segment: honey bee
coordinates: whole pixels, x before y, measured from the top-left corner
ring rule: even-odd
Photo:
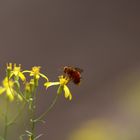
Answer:
[[[73,81],[73,83],[77,85],[80,84],[81,78],[81,73],[84,71],[82,69],[75,67],[65,66],[63,70],[66,75],[66,77],[67,75],[69,79]]]

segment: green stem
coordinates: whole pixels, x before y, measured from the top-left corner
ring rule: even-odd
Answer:
[[[5,140],[7,139],[8,125],[7,126],[8,120],[8,98],[6,101],[6,109],[5,116],[5,120],[4,133],[3,135],[4,139]]]
[[[31,107],[32,111],[31,109],[31,117],[30,121],[31,123],[31,131],[32,135],[31,136],[31,140],[34,140],[35,134],[35,125],[36,125],[34,121],[35,115],[35,107],[36,93],[36,86],[33,93],[33,97],[32,95],[33,99]]]
[[[56,102],[58,98],[58,93],[53,100],[51,104],[47,110],[40,116],[36,119],[33,121],[36,122],[41,121],[52,109],[56,103]]]
[[[29,102],[26,98],[22,93],[20,90],[18,92],[19,94],[23,99],[27,104]]]
[[[35,134],[35,123],[31,118],[31,123],[32,123],[31,127],[31,131],[32,135],[31,136],[31,140],[34,140]]]
[[[8,127],[9,126],[5,125],[4,132],[4,140],[6,140],[7,136],[7,133]]]

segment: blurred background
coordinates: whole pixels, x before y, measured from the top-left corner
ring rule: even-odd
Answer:
[[[62,73],[63,66],[67,65],[79,67],[83,69],[82,81],[80,86],[71,85],[70,88],[73,95],[73,100],[70,102],[65,100],[63,96],[61,96],[56,105],[56,106],[46,118],[46,124],[41,124],[37,126],[37,133],[44,133],[41,140],[112,140],[140,140],[140,53],[140,1],[122,0],[65,0],[40,0],[28,1],[10,0],[6,1],[0,1],[0,56],[1,78],[2,80],[5,63],[10,62],[22,64],[24,70],[38,64],[42,67],[42,71],[48,74],[48,76],[52,81],[57,80],[57,76]],[[37,110],[37,114],[40,114],[49,104],[52,98],[56,93],[56,89],[50,89],[46,97],[45,89],[40,88],[41,93],[38,99],[39,108]],[[12,139],[16,139],[19,134],[23,132],[23,124],[9,130],[13,137]]]

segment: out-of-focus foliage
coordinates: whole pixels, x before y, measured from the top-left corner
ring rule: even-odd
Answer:
[[[80,128],[76,130],[70,135],[69,140],[133,140],[131,139],[135,137],[131,134],[131,130],[130,132],[126,129],[122,128],[117,124],[113,123],[110,121],[100,119],[98,120],[91,120],[87,122],[84,123]]]
[[[106,111],[107,117],[103,117],[103,119],[96,119],[94,118],[89,121],[85,121],[82,125],[70,134],[69,140],[140,140],[140,112],[140,69],[133,69],[135,70],[131,70],[124,73],[119,77],[118,77],[114,80],[113,87],[110,87],[114,89],[114,90],[110,93],[115,95],[116,99],[115,100],[115,108],[112,109],[111,107],[107,109],[110,109],[109,114],[111,111],[111,114],[107,115],[108,111],[107,113]],[[111,98],[108,99],[111,100]]]

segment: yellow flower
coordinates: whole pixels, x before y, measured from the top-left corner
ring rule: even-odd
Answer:
[[[39,79],[40,77],[40,68],[42,67],[38,66],[34,66],[33,68],[32,66],[32,69],[30,73],[30,76],[34,76],[36,78],[34,79]]]
[[[30,84],[31,83],[27,82],[25,84],[25,90],[26,92],[30,92],[31,90]]]
[[[4,93],[5,91],[6,93],[6,94],[10,101],[13,101],[15,96],[17,96],[21,101],[22,99],[22,97],[18,94],[16,92],[13,88],[14,86],[14,82],[12,80],[8,80],[7,76],[3,81],[2,84],[3,86],[0,87],[0,94]]]
[[[7,70],[11,70],[12,72],[12,63],[7,63]]]
[[[18,77],[23,81],[27,80],[26,79],[24,75],[21,71],[21,66],[19,63],[19,67],[18,65],[17,67],[15,63],[12,68],[12,63],[8,63],[10,64],[7,64],[7,68],[8,78],[11,78],[13,76]]]
[[[62,91],[64,91],[64,94],[65,98],[69,98],[67,99],[72,100],[72,95],[67,85],[69,81],[69,80],[66,76],[65,78],[62,74],[62,76],[59,76],[59,82],[47,82],[43,85],[47,88],[51,86],[58,85],[59,85],[59,87],[57,93],[57,94],[61,94]]]
[[[14,75],[21,78],[22,81],[25,81],[26,79],[24,75],[21,71],[21,65],[19,63],[19,66],[16,66],[16,64],[14,64],[13,72],[13,76]]]
[[[25,85],[25,92],[28,93],[32,93],[34,89],[35,84],[34,79],[31,79],[30,82],[26,82]]]
[[[26,70],[22,72],[25,73],[30,73],[30,76],[32,76],[37,80],[41,77],[47,80],[48,82],[48,79],[44,74],[40,73],[40,71],[41,67],[39,66],[35,66],[31,68],[33,69],[31,70]]]

